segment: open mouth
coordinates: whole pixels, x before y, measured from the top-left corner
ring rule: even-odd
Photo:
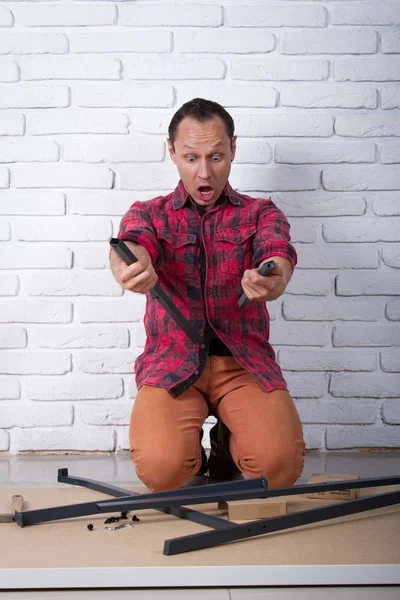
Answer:
[[[214,191],[212,187],[208,186],[200,186],[198,189],[199,194],[201,199],[207,201],[212,200],[214,197],[215,192]]]

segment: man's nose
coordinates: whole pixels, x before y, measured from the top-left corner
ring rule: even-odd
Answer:
[[[211,170],[210,166],[207,161],[201,161],[199,165],[198,172],[198,177],[202,179],[207,179],[211,177]]]

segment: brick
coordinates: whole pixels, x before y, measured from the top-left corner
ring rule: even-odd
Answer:
[[[14,378],[8,378],[0,377],[0,400],[16,400],[20,398],[20,385],[19,381]]]
[[[392,348],[388,351],[381,352],[381,367],[383,371],[388,372],[400,372],[400,348]]]
[[[326,324],[315,324],[308,322],[306,324],[300,323],[294,323],[282,321],[277,321],[271,329],[270,342],[273,347],[278,346],[317,346],[322,347],[329,343],[331,336],[331,328]]]
[[[8,168],[0,167],[0,188],[8,188],[10,184],[10,175],[9,170]]]
[[[120,8],[120,16],[119,23],[124,26],[141,27],[171,26],[216,27],[222,25],[222,7],[218,6],[187,3],[160,3],[156,5],[156,11],[154,5],[140,4],[132,3],[122,4]]]
[[[14,139],[0,140],[0,162],[6,163],[21,162],[54,162],[59,160],[60,151],[56,142],[48,140],[40,140],[29,138]]]
[[[39,375],[54,374],[64,374],[71,371],[71,354],[64,352],[52,353],[25,351],[27,352],[13,352],[0,356],[0,372],[4,374],[35,374]]]
[[[87,373],[101,374],[116,373],[132,373],[134,363],[139,353],[136,351],[122,351],[114,350],[109,352],[105,351],[101,352],[82,352],[77,355],[75,360],[77,368],[81,371]]]
[[[85,190],[72,190],[68,192],[69,207],[72,214],[93,215],[114,215],[122,217],[135,200],[141,200],[150,199],[151,195],[147,191],[135,192],[134,198],[131,192],[118,191],[114,190],[109,191],[99,190],[101,191]]]
[[[17,295],[19,288],[19,280],[17,276],[13,274],[1,273],[0,276],[0,296],[8,296]]]
[[[373,194],[370,196],[372,201],[372,211],[376,214],[382,216],[400,216],[400,194],[391,192],[381,192],[378,194]]]
[[[121,322],[135,323],[142,320],[144,315],[146,299],[144,294],[130,294],[117,299],[109,300],[83,301],[80,303],[78,316],[81,323]]]
[[[371,424],[376,422],[377,414],[377,407],[375,401],[356,399],[351,401],[342,400],[338,401],[331,400],[327,402],[315,402],[315,400],[303,400],[296,402],[296,407],[299,413],[302,423],[317,423],[348,424]]]
[[[26,299],[14,299],[11,301],[4,301],[0,300],[0,323],[70,323],[72,319],[72,303],[68,302],[33,300]]]
[[[336,293],[339,295],[349,296],[368,295],[395,295],[400,294],[400,280],[396,273],[381,272],[377,273],[360,272],[355,274],[346,273],[342,273],[337,276]]]
[[[163,160],[165,156],[165,143],[161,140],[149,139],[142,136],[130,136],[121,140],[120,137],[113,138],[110,136],[89,139],[65,141],[64,147],[63,158],[67,161],[93,163],[109,162],[113,163],[136,162],[159,162]]]
[[[222,60],[215,58],[181,58],[160,56],[156,58],[138,55],[134,59],[128,58],[124,58],[123,62],[124,68],[124,75],[127,79],[140,80],[161,80],[168,79],[172,80],[201,79],[223,79],[225,75],[225,65]]]
[[[317,350],[306,348],[281,348],[279,351],[279,357],[278,361],[282,369],[293,371],[321,371],[325,372],[330,371],[348,371],[363,372],[374,371],[377,365],[377,355],[371,352],[357,352],[351,351],[319,349]]]
[[[0,27],[10,27],[14,24],[13,13],[8,8],[4,6],[0,6]]]
[[[50,276],[46,274],[25,275],[25,288],[28,294],[32,296],[119,296],[123,293],[122,289],[112,276],[110,271],[93,273],[79,272],[67,273],[54,273]]]
[[[109,107],[155,107],[157,108],[172,107],[174,102],[173,89],[171,85],[166,85],[150,83],[143,84],[129,83],[124,82],[117,85],[111,85],[82,86],[76,87],[73,91],[73,101],[77,106],[84,107],[98,107],[102,108]]]
[[[381,32],[381,52],[386,53],[400,53],[400,32],[395,29],[394,30],[384,31]]]
[[[27,334],[26,330],[22,328],[12,327],[0,327],[0,348],[4,349],[19,348],[25,348],[27,345]]]
[[[304,441],[306,446],[306,450],[323,449],[325,448],[325,427],[319,427],[306,425],[303,427],[303,431]]]
[[[39,191],[20,191],[10,190],[1,195],[0,204],[0,215],[32,215],[36,216],[49,215],[65,215],[65,198],[64,193],[44,190]],[[0,139],[0,147],[2,143]]]
[[[9,241],[10,239],[10,225],[8,222],[4,221],[0,221],[0,241]]]
[[[40,229],[37,228],[37,224],[35,219],[21,219],[16,223],[14,234],[17,240],[22,241],[105,241],[110,238],[111,232],[110,221],[104,219],[92,221],[89,226],[87,220],[69,216],[60,219],[48,218],[42,218]]]
[[[102,244],[100,246],[86,247],[77,247],[74,251],[74,267],[86,269],[109,269],[109,249],[106,245]]]
[[[129,425],[130,421],[130,416],[132,409],[132,402],[126,402],[124,403],[103,403],[95,404],[93,403],[81,406],[80,415],[81,422],[91,425]]]
[[[30,164],[28,165],[17,165],[13,167],[13,178],[14,186],[18,188],[46,188],[61,187],[84,188],[101,188],[110,189],[113,185],[113,171],[105,166],[101,165],[69,165],[65,164],[49,165],[42,165]]]
[[[23,253],[14,251],[13,249],[4,249],[0,254],[0,269],[68,269],[72,267],[72,256],[71,252],[68,248],[42,247],[34,247],[30,246],[28,251]]]
[[[325,8],[318,6],[289,4],[291,5],[273,4],[268,3],[268,5],[256,6],[243,5],[239,6],[229,6],[226,10],[227,25],[231,27],[265,27],[269,28],[276,27],[324,27],[327,20],[327,14]]]
[[[319,223],[310,222],[305,224],[304,221],[292,219],[291,224],[291,240],[293,244],[299,243],[304,244],[314,244],[316,241],[319,234],[321,228]]]
[[[19,80],[19,71],[17,63],[9,60],[3,60],[0,64],[0,82],[15,82]]]
[[[33,4],[24,4],[19,6],[15,5],[13,9],[17,25],[38,27],[47,26],[62,26],[60,27],[89,26],[114,25],[116,22],[116,9],[114,5],[103,3],[97,3],[94,8],[91,3],[79,4],[46,4],[40,5],[35,3]]]
[[[395,25],[400,24],[400,17],[397,2],[387,2],[382,6],[372,3],[364,3],[356,5],[353,3],[341,3],[332,5],[331,14],[331,23],[335,25]]]
[[[370,242],[385,241],[394,242],[398,241],[398,233],[400,224],[400,220],[395,218],[366,218],[360,219],[339,217],[327,220],[323,225],[323,235],[325,240],[329,242],[349,242],[354,241],[359,242]]]
[[[189,30],[179,31],[175,33],[174,39],[176,51],[186,53],[230,53],[237,54],[260,53],[267,53],[273,51],[275,46],[275,38],[273,34],[263,31],[259,31],[251,29],[232,30],[226,29],[208,30]]]
[[[280,59],[259,57],[256,58],[250,57],[231,58],[231,76],[233,79],[244,80],[306,81],[319,81],[328,79],[329,69],[329,65],[328,61],[320,59],[301,59],[295,60],[278,58]]]
[[[281,37],[280,52],[282,54],[298,55],[305,54],[364,54],[375,53],[377,50],[377,36],[375,31],[371,30],[363,30],[352,28],[350,29],[337,29],[313,31],[299,31],[283,32]]]
[[[297,294],[310,296],[327,296],[333,291],[334,277],[332,274],[326,272],[320,271],[306,272],[308,271],[297,270],[290,281],[285,293],[298,295]]]
[[[400,142],[389,142],[381,147],[381,162],[385,164],[389,164],[400,163]]]
[[[54,427],[71,425],[73,422],[73,407],[70,405],[56,405],[52,406],[35,404],[36,405],[18,403],[18,406],[2,406],[2,410],[0,416],[0,427],[6,428],[19,427],[23,428],[30,427]]]
[[[346,346],[353,347],[390,347],[399,345],[399,339],[400,328],[392,324],[385,325],[386,324],[352,324],[350,329],[347,324],[339,324],[335,325],[333,333],[333,345],[336,347],[342,347]]]
[[[349,117],[345,116],[336,118],[335,125],[335,133],[340,136],[374,137],[389,136],[400,136],[400,125],[392,116],[382,115],[356,115]]]
[[[350,60],[346,58],[335,59],[333,68],[334,80],[339,81],[400,81],[400,58],[393,56],[385,56],[381,57],[375,56],[366,58],[357,57]]]
[[[130,119],[131,129],[134,132],[161,135],[168,135],[168,125],[175,111],[171,110],[168,112],[162,112],[152,113],[135,111],[129,115]]]
[[[14,54],[18,55],[33,54],[63,54],[68,52],[69,48],[67,35],[59,33],[43,33],[21,32],[12,33],[4,32],[0,39],[0,54]]]
[[[0,136],[7,135],[23,135],[25,131],[25,119],[24,115],[16,114],[9,114],[5,113],[0,115]]]
[[[382,406],[382,415],[384,423],[393,424],[400,424],[400,402],[397,400],[389,400],[384,402]]]
[[[380,190],[398,190],[400,187],[400,172],[398,168],[389,166],[356,166],[342,165],[337,167],[335,166],[323,168],[322,177],[323,187],[328,190],[335,191],[362,191],[369,190],[373,191]]]
[[[0,451],[8,451],[10,446],[9,441],[9,436],[8,432],[1,430],[0,431]]]
[[[66,451],[76,451],[80,452],[89,451],[100,451],[107,452],[114,451],[115,447],[115,432],[110,429],[102,429],[99,431],[86,428],[82,429],[74,428],[61,429],[60,427],[53,430],[43,430],[39,429],[31,430],[27,429],[17,430],[14,436],[14,447],[17,452],[46,451],[61,451],[64,455]]]
[[[292,372],[288,371],[283,373],[290,393],[293,398],[321,398],[326,394],[328,377],[321,373],[314,373]]]
[[[390,320],[400,320],[400,300],[392,300],[387,303],[386,308],[386,318]]]
[[[55,80],[119,80],[121,72],[121,65],[120,61],[109,57],[87,57],[69,56],[67,57],[25,57],[20,59],[22,78],[27,81],[48,79]]]
[[[296,85],[295,94],[292,86],[288,87],[283,87],[280,92],[280,102],[282,106],[308,108],[366,108],[371,109],[377,107],[377,91],[373,88],[363,88],[349,84],[341,84],[333,85],[325,84],[321,87],[312,85],[302,86]]]
[[[54,401],[96,400],[113,399],[120,398],[123,393],[122,379],[117,377],[105,377],[98,378],[78,377],[77,376],[65,378],[30,378],[27,390],[27,398],[31,400]]]
[[[276,90],[267,85],[261,84],[244,86],[241,84],[224,80],[223,82],[213,81],[207,82],[207,91],[209,96],[215,101],[227,108],[232,107],[251,107],[272,108],[276,106],[276,98],[277,94]],[[204,82],[178,82],[175,86],[177,97],[177,104],[180,105],[196,97],[202,97],[204,93]]]
[[[171,52],[172,48],[172,33],[168,31],[162,31],[140,30],[125,32],[119,29],[118,32],[108,32],[76,33],[71,35],[71,52],[78,53],[88,53],[97,52],[101,53],[118,52],[155,53]]]
[[[265,140],[245,140],[241,139],[238,144],[235,159],[235,163],[254,164],[267,164],[271,162],[272,158],[272,151],[270,146]]]
[[[262,114],[238,114],[235,120],[236,131],[239,136],[248,137],[327,137],[332,135],[333,131],[333,120],[331,116],[327,115],[297,115],[289,114],[285,115],[281,114],[268,115]]]
[[[51,111],[51,114],[43,114],[43,110],[40,114],[30,114],[28,118],[28,126],[27,133],[32,135],[53,134],[109,134],[113,133],[118,134],[128,134],[128,120],[126,115],[122,113],[116,113],[108,111],[57,111]]]
[[[335,397],[351,397],[374,398],[386,398],[399,397],[398,374],[376,373],[366,373],[361,377],[355,373],[342,373],[338,374],[332,374],[331,385],[331,394]]]
[[[363,448],[396,448],[400,447],[400,428],[389,427],[365,426],[360,428],[349,426],[336,426],[327,428],[327,436],[326,440],[328,449]]]
[[[396,268],[400,268],[400,246],[391,246],[383,248],[382,253],[382,259],[385,264],[390,267]]]
[[[298,256],[298,261],[302,269],[356,269],[369,268],[373,269],[378,267],[378,256],[377,249],[373,247],[368,247],[358,246],[354,243],[350,244],[345,244],[341,245],[333,252],[331,248],[325,244],[317,249],[313,247],[300,246],[297,248]]]
[[[63,349],[80,348],[129,348],[129,334],[127,328],[119,327],[97,327],[73,326],[69,325],[68,327],[39,327],[30,330],[30,343],[40,348],[59,348]]]
[[[340,142],[340,143],[328,141],[319,142],[313,141],[278,141],[275,148],[275,161],[279,163],[304,164],[323,163],[362,163],[375,161],[375,145],[371,143],[359,142]]]
[[[323,190],[313,193],[306,192],[288,193],[282,193],[274,194],[274,203],[289,217],[311,217],[349,215],[363,215],[365,212],[365,199],[359,195],[341,194],[332,194]],[[340,251],[336,249],[335,254]],[[323,264],[327,264],[324,259]]]
[[[384,109],[389,109],[400,108],[400,85],[395,86],[383,87],[381,90],[381,107]]]
[[[338,320],[342,321],[378,321],[382,314],[382,306],[380,301],[367,298],[348,299],[338,298],[313,298],[301,299],[285,298],[283,305],[283,315],[286,320],[305,321],[334,321]]]
[[[61,108],[69,106],[69,88],[64,86],[52,86],[32,84],[22,84],[24,85],[11,87],[5,86],[0,86],[0,108],[53,108],[57,107]]]
[[[176,187],[178,180],[177,174],[175,170],[174,165],[170,163],[158,165],[156,169],[151,165],[137,165],[133,164],[128,167],[122,167],[117,169],[117,180],[119,189],[124,190],[137,190],[172,189]]]
[[[243,191],[251,190],[270,191],[309,190],[314,190],[318,188],[319,184],[319,172],[313,167],[308,167],[284,166],[278,169],[272,167],[269,172],[263,165],[257,166],[245,166],[237,165],[230,175],[230,181],[234,188],[238,188]]]

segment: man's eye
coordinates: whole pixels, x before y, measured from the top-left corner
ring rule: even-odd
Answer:
[[[215,162],[221,160],[222,156],[221,158],[221,155],[214,155],[213,154],[212,159]]]
[[[192,156],[188,156],[186,157],[188,162],[194,162],[195,158]]]

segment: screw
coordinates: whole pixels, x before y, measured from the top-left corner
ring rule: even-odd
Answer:
[[[88,530],[91,531],[95,528],[94,527],[93,524],[89,524],[87,527]]]
[[[135,514],[134,516],[133,514],[132,521],[137,522],[141,521],[140,520]]]

